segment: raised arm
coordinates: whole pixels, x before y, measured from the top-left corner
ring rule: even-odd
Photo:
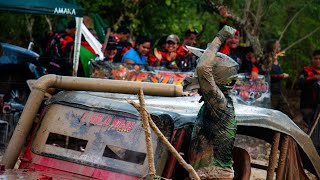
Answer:
[[[217,85],[214,79],[212,71],[216,63],[219,63],[216,58],[216,54],[218,51],[222,43],[227,39],[233,36],[236,30],[228,26],[224,26],[218,33],[204,53],[200,58],[199,62],[197,66],[196,71],[197,74],[200,87],[200,90],[205,102],[210,104],[213,107],[217,107],[221,109],[222,109],[226,108],[227,102],[227,101],[224,95]]]

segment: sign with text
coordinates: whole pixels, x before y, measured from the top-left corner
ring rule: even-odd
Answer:
[[[250,79],[249,75],[247,74],[239,74],[237,79],[231,91],[231,96],[239,103],[249,105],[253,105],[262,107],[266,107],[270,106],[270,98],[269,83],[268,83],[263,75],[259,75],[257,80],[254,81]]]

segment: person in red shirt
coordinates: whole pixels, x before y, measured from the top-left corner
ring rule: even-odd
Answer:
[[[73,57],[72,55],[73,51],[74,39],[76,28],[76,24],[75,20],[71,20],[68,24],[68,25],[65,31],[63,32],[50,33],[48,43],[46,49],[46,58],[49,58],[48,63],[48,73],[52,74],[63,75],[69,76],[72,75],[72,66],[73,60],[72,62]]]
[[[180,71],[190,71],[195,69],[196,65],[196,57],[192,55],[192,53],[188,51],[186,47],[184,46],[179,46],[180,40],[178,36],[173,34],[172,34],[167,37],[166,42],[166,51],[164,52],[158,51],[156,48],[154,51],[155,56],[157,59],[157,63],[160,65],[164,66],[169,69],[174,69]],[[191,41],[195,42],[194,40]]]
[[[154,52],[155,56],[157,59],[156,65],[157,64],[161,66],[165,66],[166,68],[173,69],[178,69],[178,67],[177,63],[179,60],[177,54],[177,50],[179,46],[180,40],[178,36],[173,34],[172,34],[168,36],[166,40],[166,51],[158,51],[155,47]]]
[[[187,30],[185,33],[183,41],[181,46],[179,46],[177,50],[177,54],[181,57],[182,57],[180,62],[179,62],[178,66],[181,71],[192,71],[196,68],[197,62],[198,57],[188,50],[186,46],[190,46],[194,47],[196,44],[197,37],[198,33],[195,31]]]
[[[129,41],[130,30],[126,27],[124,26],[120,26],[114,34],[110,36],[114,39],[113,40],[117,43],[117,53],[114,59],[114,62],[121,62],[122,58],[122,57],[127,51],[133,47],[133,44],[130,42]]]
[[[320,102],[320,50],[317,50],[313,52],[311,64],[312,65],[304,67],[300,74],[299,79],[300,87],[301,91],[300,98],[300,108],[303,115],[304,119],[309,126],[309,127],[312,126],[312,122],[313,120],[318,107],[318,105]]]

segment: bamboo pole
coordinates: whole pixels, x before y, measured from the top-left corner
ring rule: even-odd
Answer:
[[[281,180],[286,178],[284,178],[285,169],[284,171],[287,161],[287,157],[289,142],[289,137],[290,136],[286,135],[283,137],[283,141],[281,145],[280,155],[278,165],[276,177],[277,180]]]
[[[267,176],[266,180],[273,180],[275,169],[277,155],[277,151],[279,146],[280,137],[280,133],[278,132],[277,131],[274,135],[272,145],[271,152],[269,158],[269,163],[267,171]]]
[[[142,117],[143,127],[145,134],[146,144],[147,150],[148,166],[150,179],[154,179],[156,176],[156,172],[154,162],[154,155],[153,151],[151,133],[150,126],[148,122],[148,115],[147,111],[143,110],[145,109],[145,102],[143,92],[142,88],[141,90],[140,88],[138,96],[140,104],[140,108],[138,109],[137,109],[140,113]]]
[[[171,153],[177,160],[183,168],[189,172],[190,177],[194,180],[200,180],[199,176],[198,175],[191,165],[186,162],[185,161],[183,158],[176,150],[161,132],[153,121],[150,115],[145,108],[143,108],[138,104],[132,101],[129,101],[127,102],[134,106],[137,110],[143,109],[143,111],[147,113],[150,126],[154,131],[160,140],[167,148]],[[140,97],[139,98],[140,100]]]

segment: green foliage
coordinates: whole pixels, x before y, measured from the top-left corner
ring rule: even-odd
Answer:
[[[115,1],[95,0],[72,0],[82,5],[88,15],[92,15],[97,12],[114,31],[121,25],[125,25],[131,30],[133,37],[140,34],[146,34],[151,36],[154,40],[158,40],[161,36],[176,33],[182,40],[184,32],[188,29],[196,30],[202,34],[198,39],[198,47],[205,48],[207,43],[211,41],[218,30],[220,17],[209,4],[208,0],[204,1],[194,0],[166,0],[162,1],[154,0],[119,0]],[[282,48],[288,47],[293,43],[311,32],[316,28],[320,26],[320,5],[319,0],[309,0],[305,1],[297,0],[253,0],[250,10],[250,18],[255,19],[258,12],[259,5],[262,5],[263,16],[258,30],[259,40],[262,45],[267,40],[273,38],[279,38],[287,24],[296,13],[305,6],[304,10],[293,21],[285,32],[281,42]],[[47,22],[43,16],[39,16],[1,12],[0,17],[3,32],[0,36],[1,41],[10,43],[26,47],[31,38],[27,30],[27,19],[35,18],[32,37],[39,42],[40,40],[49,30]],[[291,75],[292,81],[296,73],[304,66],[310,63],[310,53],[314,50],[320,48],[320,30],[288,50],[285,57],[280,58],[283,69]],[[245,4],[241,1],[237,0],[228,1],[218,0],[212,0],[215,5],[223,3],[230,9],[232,13],[241,18],[243,17]],[[61,19],[61,17],[49,17],[54,28]]]

